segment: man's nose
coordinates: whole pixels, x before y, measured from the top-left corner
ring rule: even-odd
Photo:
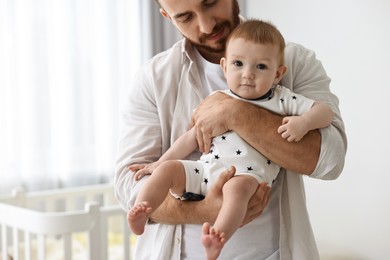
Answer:
[[[205,14],[201,14],[198,16],[199,28],[200,32],[206,34],[211,34],[216,24],[215,20],[212,16]]]

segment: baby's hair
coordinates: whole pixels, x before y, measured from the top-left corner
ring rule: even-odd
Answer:
[[[243,22],[236,27],[228,37],[226,45],[228,46],[230,40],[233,39],[241,38],[245,40],[260,44],[270,44],[278,46],[279,52],[279,59],[280,65],[284,64],[284,56],[285,42],[283,37],[279,30],[273,25],[271,23],[260,20],[254,19],[250,19]]]

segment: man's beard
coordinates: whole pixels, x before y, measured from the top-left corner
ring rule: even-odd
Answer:
[[[216,24],[214,28],[213,29],[212,33],[206,35],[206,34],[201,35],[196,43],[192,41],[185,36],[184,37],[188,40],[201,52],[203,50],[210,53],[221,53],[225,51],[226,45],[226,41],[228,36],[221,38],[218,42],[217,41],[215,46],[209,46],[205,44],[204,44],[207,40],[208,38],[217,33],[223,28],[224,28],[229,31],[229,35],[231,33],[233,29],[237,27],[240,22],[239,13],[240,11],[239,6],[237,0],[236,0],[234,1],[233,2],[233,7],[231,21],[226,21]]]

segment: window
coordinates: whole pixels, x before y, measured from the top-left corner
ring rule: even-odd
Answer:
[[[88,1],[70,0],[55,1],[47,0],[18,1],[10,0],[0,0],[0,193],[9,192],[11,187],[24,185],[29,190],[86,184],[107,181],[113,178],[115,165],[116,147],[119,135],[119,115],[121,99],[131,79],[132,71],[140,65],[139,20],[139,1],[129,0],[93,0]]]

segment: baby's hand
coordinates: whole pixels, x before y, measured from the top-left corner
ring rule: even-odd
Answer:
[[[159,161],[147,164],[134,164],[129,166],[128,168],[132,171],[134,172],[134,176],[135,180],[139,180],[146,175],[151,175],[160,163]]]
[[[282,124],[278,129],[278,133],[282,135],[280,136],[290,142],[295,141],[297,142],[301,140],[306,133],[308,132],[307,127],[307,123],[303,116],[290,116],[288,117],[284,117],[282,123]]]

